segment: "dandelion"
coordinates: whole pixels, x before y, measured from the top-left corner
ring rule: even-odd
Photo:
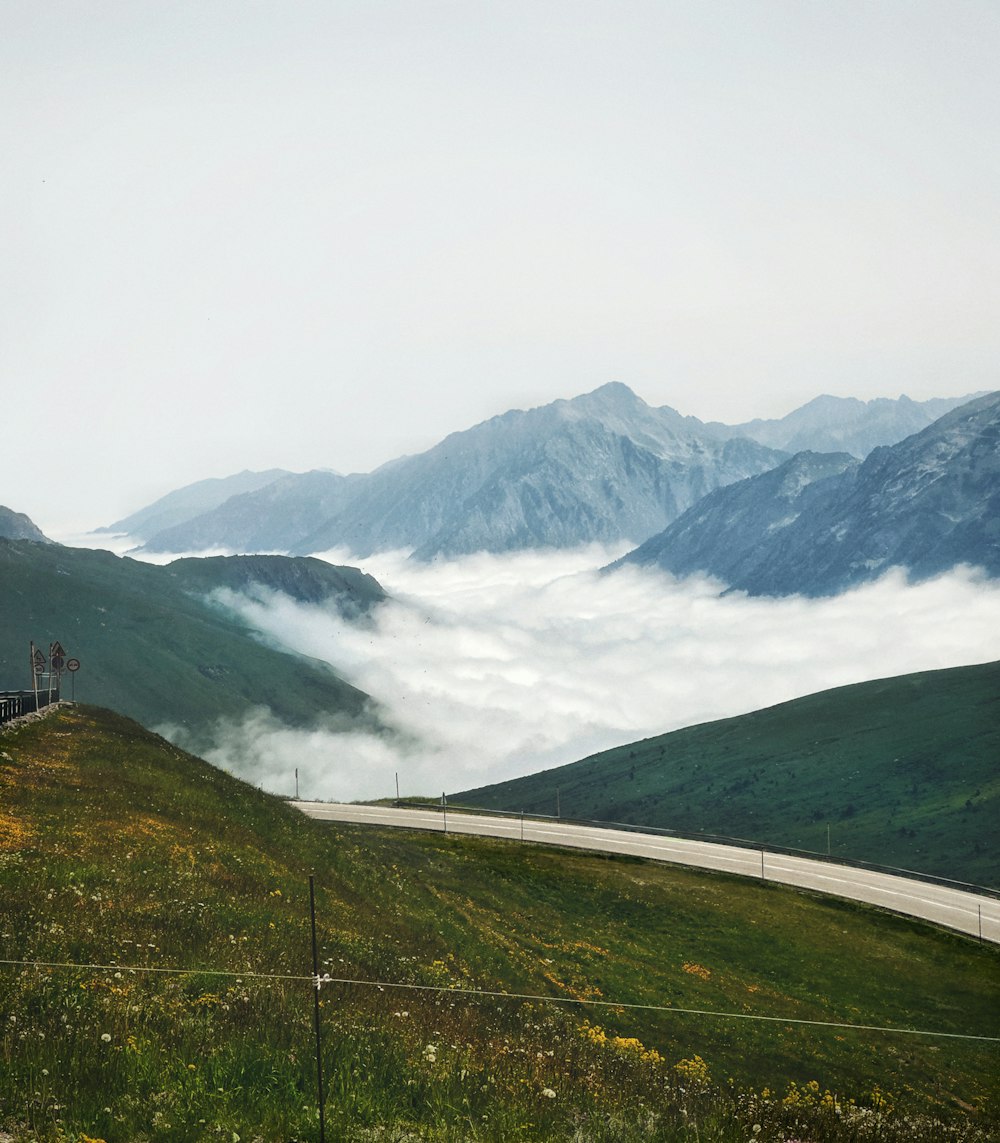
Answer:
[[[105,1032],[101,1034],[101,1041],[105,1043],[110,1043],[112,1039],[111,1035]]]
[[[556,1098],[556,1093],[552,1088],[546,1087],[541,1090],[541,1096],[545,1098],[552,1099]]]

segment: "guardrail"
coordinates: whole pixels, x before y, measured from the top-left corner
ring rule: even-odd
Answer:
[[[45,692],[40,691],[36,694],[33,690],[23,691],[0,691],[0,725],[26,714],[33,713],[52,703],[59,702],[59,694],[57,690],[51,692],[46,688]]]
[[[384,799],[383,804],[391,802],[394,806],[476,816],[490,816],[553,822],[595,827],[637,833],[654,834],[683,839],[706,841],[776,854],[805,857],[824,862],[913,878],[922,881],[981,893],[991,897],[1000,898],[1000,888],[975,884],[941,876],[839,855],[832,855],[817,851],[698,831],[682,831],[642,824],[577,818],[561,815],[502,810],[470,806],[458,803],[404,799]]]

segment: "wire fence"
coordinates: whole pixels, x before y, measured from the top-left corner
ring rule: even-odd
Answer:
[[[987,1044],[1000,1044],[1000,1036],[986,1036],[897,1026],[816,1020],[740,1012],[693,1008],[662,1004],[643,1004],[619,1000],[567,997],[539,994],[468,988],[450,985],[431,985],[381,979],[377,980],[331,976],[327,973],[305,974],[273,973],[228,970],[202,967],[131,966],[120,963],[86,963],[0,958],[0,965],[10,967],[222,977],[243,980],[302,982],[319,991],[327,984],[384,991],[391,990],[443,994],[481,1000],[526,1002],[618,1010],[641,1011],[806,1027],[969,1041]]]

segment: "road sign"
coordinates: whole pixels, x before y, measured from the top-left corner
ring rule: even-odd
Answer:
[[[66,661],[66,669],[71,672],[74,672],[78,670],[80,666],[80,661],[75,658],[71,658]]]
[[[61,657],[65,655],[65,652],[58,640],[50,645],[50,656],[53,657],[59,656]]]

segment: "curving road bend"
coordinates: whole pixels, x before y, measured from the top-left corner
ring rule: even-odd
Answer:
[[[1000,899],[905,877],[811,859],[715,843],[562,822],[374,806],[299,801],[290,803],[308,816],[322,820],[493,837],[627,855],[727,872],[845,897],[945,926],[1000,945]]]

